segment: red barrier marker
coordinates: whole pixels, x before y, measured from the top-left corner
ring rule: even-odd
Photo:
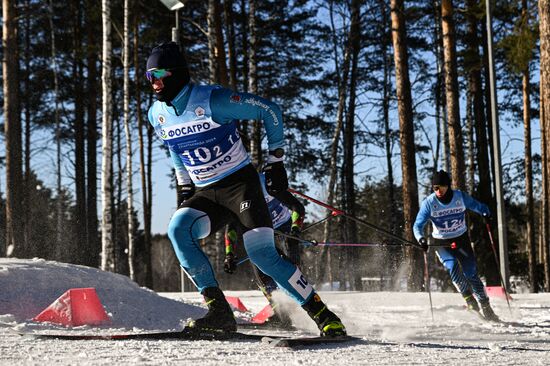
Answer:
[[[95,288],[74,288],[67,291],[33,319],[34,321],[43,322],[49,322],[61,324],[66,326],[97,325],[109,323],[110,319],[102,305],[97,295]]]

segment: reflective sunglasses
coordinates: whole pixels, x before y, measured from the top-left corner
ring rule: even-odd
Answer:
[[[172,75],[171,69],[154,69],[152,70],[146,71],[145,75],[151,84],[155,79],[159,79],[159,80]]]

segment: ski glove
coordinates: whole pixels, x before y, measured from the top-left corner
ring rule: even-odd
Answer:
[[[229,253],[225,255],[224,264],[224,272],[229,273],[227,274],[232,274],[236,271],[237,265],[236,258],[233,253]]]
[[[282,161],[278,161],[269,163],[264,167],[263,172],[265,176],[266,185],[266,189],[269,194],[273,196],[280,192],[284,191],[288,189],[288,179],[287,174]]]
[[[422,249],[422,250],[427,251],[428,249],[428,245],[427,240],[423,237],[421,237],[418,241],[418,242],[420,245]]]
[[[190,184],[178,185],[177,188],[178,192],[177,197],[177,201],[178,207],[184,202],[189,199],[194,195],[195,191],[195,185],[192,183],[188,183]]]
[[[291,225],[291,229],[290,233],[295,236],[300,236],[302,229],[304,218],[297,211],[293,211],[291,215],[292,224]]]
[[[485,223],[490,223],[491,217],[491,216],[490,212],[486,212],[482,214],[482,215],[484,219]]]
[[[225,253],[226,253],[224,261],[224,272],[229,274],[233,274],[237,267],[236,258],[233,252],[234,247],[237,242],[237,234],[234,228],[228,226],[225,233],[224,237],[225,245]]]

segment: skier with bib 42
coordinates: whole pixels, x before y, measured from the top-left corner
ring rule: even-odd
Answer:
[[[236,323],[231,309],[218,285],[212,266],[199,244],[199,240],[220,229],[231,220],[237,220],[243,228],[243,242],[250,259],[261,271],[272,277],[283,290],[303,307],[316,323],[322,335],[346,335],[346,330],[339,318],[328,309],[297,267],[279,255],[275,247],[272,223],[257,173],[250,161],[237,129],[236,120],[262,120],[266,131],[269,153],[264,171],[268,191],[273,195],[288,189],[287,175],[283,164],[284,152],[283,126],[281,110],[275,103],[252,94],[235,92],[216,85],[198,85],[191,83],[187,63],[177,44],[170,42],[155,47],[148,58],[146,75],[158,99],[149,109],[148,118],[155,131],[169,151],[176,172],[180,204],[169,223],[168,234],[180,264],[204,297],[209,310],[204,317],[190,322],[187,327],[201,331],[228,332],[236,331]]]
[[[464,298],[469,310],[479,312],[481,307],[485,319],[492,321],[500,321],[492,309],[484,285],[478,276],[476,260],[467,230],[465,214],[467,209],[472,210],[487,219],[491,216],[489,208],[462,191],[450,189],[451,179],[445,171],[441,170],[434,174],[432,181],[432,187],[434,192],[423,200],[413,227],[415,237],[424,250],[428,250],[428,244],[423,232],[426,223],[430,219],[433,229],[432,235],[436,244],[441,246],[436,249],[437,256],[449,274],[454,285]]]

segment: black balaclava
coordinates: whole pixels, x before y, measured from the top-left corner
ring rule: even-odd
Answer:
[[[436,185],[443,186],[448,186],[447,192],[441,197],[436,197],[438,200],[445,204],[447,204],[451,201],[453,196],[453,192],[451,188],[451,180],[447,172],[440,170],[433,175],[432,182],[432,186]]]
[[[163,43],[153,49],[147,61],[147,71],[154,69],[170,69],[173,75],[166,77],[162,80],[164,85],[162,92],[156,94],[158,100],[169,104],[178,94],[185,85],[189,83],[190,78],[187,63],[184,56],[175,42],[166,42],[168,43]]]

